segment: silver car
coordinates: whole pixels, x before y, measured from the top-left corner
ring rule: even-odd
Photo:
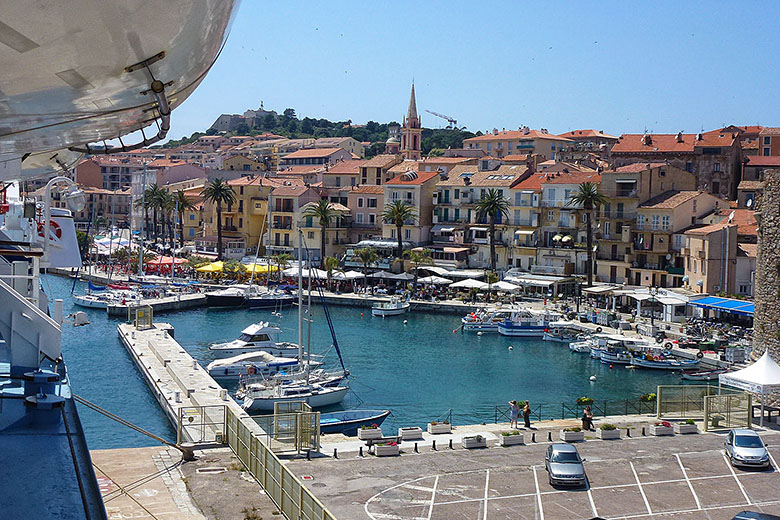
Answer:
[[[576,447],[570,444],[559,443],[550,445],[547,450],[545,458],[545,467],[549,476],[549,483],[554,486],[558,485],[565,486],[585,486],[587,481],[585,470],[583,465],[584,459],[581,459]]]
[[[728,434],[725,443],[725,452],[732,465],[736,466],[755,467],[765,468],[770,466],[770,457],[765,445],[759,436],[755,431],[748,429],[733,429]]]

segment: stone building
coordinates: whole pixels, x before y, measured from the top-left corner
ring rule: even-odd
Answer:
[[[758,246],[754,294],[755,309],[754,322],[754,345],[752,356],[756,360],[767,347],[774,361],[780,361],[780,250],[777,246],[777,241],[780,236],[780,170],[765,170],[764,175],[764,190],[756,216],[759,222],[758,233]]]

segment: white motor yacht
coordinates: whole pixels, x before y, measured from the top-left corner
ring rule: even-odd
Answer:
[[[255,389],[246,392],[242,407],[247,411],[273,411],[275,403],[281,403],[295,401],[303,401],[313,408],[318,408],[337,404],[343,400],[349,390],[349,386],[327,386],[317,383],[308,383],[304,382],[299,383],[274,385],[270,387]]]
[[[295,358],[277,357],[265,352],[251,352],[227,358],[212,361],[206,368],[210,375],[216,380],[233,380],[241,377],[261,375],[270,376],[286,369],[294,369],[300,365],[299,360]],[[314,367],[320,363],[311,362]]]
[[[241,335],[236,339],[230,342],[214,344],[208,348],[218,358],[229,357],[252,352],[264,351],[279,357],[296,357],[299,352],[299,346],[290,342],[278,342],[277,338],[281,332],[279,328],[271,325],[267,322],[258,322],[250,325],[241,331]]]
[[[389,302],[380,302],[373,305],[372,310],[372,315],[382,317],[399,315],[408,311],[410,307],[410,303],[397,297],[393,297]]]
[[[560,318],[559,314],[546,311],[537,311],[529,309],[523,309],[521,310],[514,310],[509,317],[498,325],[498,333],[504,336],[525,337],[535,337],[542,338],[550,322]]]

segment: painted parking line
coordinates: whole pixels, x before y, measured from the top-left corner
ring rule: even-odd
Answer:
[[[629,462],[630,466],[635,478],[637,485],[646,507],[648,514],[652,515],[653,513],[646,495],[643,488],[640,480],[633,464],[630,460]]]
[[[539,510],[539,519],[544,520],[544,513],[542,505],[540,490],[537,473],[536,466],[532,466],[536,491],[537,502]]]
[[[484,508],[483,515],[483,520],[487,520],[488,504],[489,483],[490,473],[490,469],[487,469],[486,472],[485,482],[484,499],[483,510]]]
[[[649,516],[669,517],[671,515],[676,515],[690,513],[694,513],[700,510],[696,509],[686,509],[684,510],[668,511],[653,513],[649,515],[644,513],[612,517],[612,520],[628,520],[638,518],[646,518]],[[742,506],[730,504],[732,505],[721,505],[717,506],[703,507],[700,511],[714,511],[742,507]],[[751,505],[761,507],[765,507],[769,506],[780,505],[780,501],[770,501],[766,502],[757,502]]]
[[[587,492],[591,507],[593,516],[594,518],[598,517],[598,515],[595,503],[592,495],[591,488],[589,483],[588,481],[588,485]]]
[[[702,508],[700,501],[697,495],[694,490],[693,486],[681,461],[679,454],[674,454],[677,460],[686,482],[695,501],[698,510],[701,510]]]
[[[431,501],[427,516],[427,520],[430,520],[432,516],[432,513],[435,501],[435,497],[438,485],[439,479],[439,475],[436,475],[434,481],[432,493],[431,497]]]
[[[751,501],[745,489],[742,484],[728,459],[725,454],[722,454],[723,458],[729,469],[732,475],[743,495],[746,501],[747,505],[751,505]]]

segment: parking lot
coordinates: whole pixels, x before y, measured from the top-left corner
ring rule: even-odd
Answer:
[[[585,489],[557,489],[550,486],[543,463],[547,443],[467,451],[462,449],[415,453],[405,445],[401,457],[385,458],[345,456],[338,460],[294,461],[289,465],[338,519],[534,519],[621,518],[644,519],[664,517],[687,519],[731,519],[735,513],[747,509],[778,514],[780,510],[780,477],[776,463],[780,455],[780,433],[766,432],[761,435],[770,447],[773,468],[766,470],[731,469],[722,451],[724,435],[704,434],[656,438],[647,437],[608,441],[586,441],[577,445],[585,463],[589,484]]]

